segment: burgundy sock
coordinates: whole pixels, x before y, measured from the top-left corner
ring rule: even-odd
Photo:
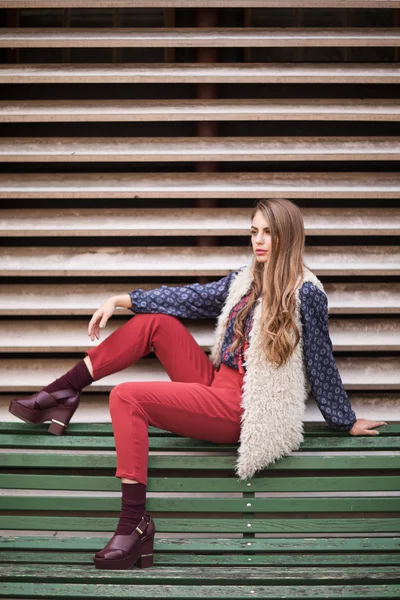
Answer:
[[[77,391],[81,391],[85,387],[89,385],[93,382],[93,379],[83,359],[70,370],[61,377],[57,379],[42,389],[50,393],[57,390],[69,389],[71,388]]]
[[[129,535],[139,523],[146,511],[146,485],[139,482],[135,484],[122,483],[121,514],[115,534]]]

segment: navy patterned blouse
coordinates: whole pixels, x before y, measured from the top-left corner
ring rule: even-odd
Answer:
[[[349,431],[357,419],[346,392],[333,355],[328,322],[328,304],[326,294],[310,282],[304,282],[299,291],[301,303],[301,316],[303,327],[303,346],[307,375],[313,396],[326,422],[332,429],[340,431]],[[226,300],[231,281],[240,270],[237,270],[219,280],[205,284],[195,283],[180,287],[171,287],[164,285],[158,288],[145,291],[137,289],[129,293],[132,303],[130,310],[135,313],[160,313],[188,319],[209,319],[218,317]],[[231,354],[230,349],[234,339],[233,325],[236,314],[248,299],[249,291],[231,311],[221,350],[221,362],[244,373],[243,354],[248,346],[248,334],[251,328],[254,308],[249,314],[245,323],[245,338],[244,345],[237,347],[235,352]]]

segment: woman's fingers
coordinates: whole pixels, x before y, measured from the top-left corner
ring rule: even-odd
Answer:
[[[387,422],[381,421],[373,421],[365,419],[357,419],[357,420],[353,427],[351,431],[350,430],[351,435],[379,435],[379,432],[373,428],[379,427],[383,425],[387,425]]]
[[[98,309],[94,314],[89,324],[88,329],[88,334],[93,342],[95,336],[99,339],[99,328],[98,323],[102,316],[102,312]]]

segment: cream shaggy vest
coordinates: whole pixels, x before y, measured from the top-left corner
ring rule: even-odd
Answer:
[[[298,449],[304,438],[303,422],[306,402],[310,388],[306,373],[303,352],[302,324],[300,314],[300,306],[299,291],[303,282],[308,281],[324,291],[322,283],[309,269],[304,268],[304,276],[295,292],[297,301],[295,315],[295,321],[300,333],[300,340],[294,352],[285,365],[277,369],[267,360],[261,348],[261,297],[257,300],[253,315],[253,321],[249,336],[249,346],[244,355],[246,370],[243,381],[241,403],[243,410],[241,421],[241,430],[235,470],[240,479],[249,479],[259,470],[263,469],[280,458]],[[230,284],[227,298],[217,321],[215,332],[215,342],[211,349],[210,360],[215,367],[219,367],[221,349],[230,311],[249,289],[252,281],[251,263],[242,268]]]

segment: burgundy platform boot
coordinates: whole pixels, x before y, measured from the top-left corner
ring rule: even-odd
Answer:
[[[47,421],[51,421],[48,432],[57,435],[62,435],[79,404],[80,397],[80,393],[73,389],[55,390],[50,393],[44,390],[38,392],[26,397],[15,398],[10,402],[9,411],[15,416],[26,422],[37,424]],[[57,403],[57,400],[66,399],[64,403]]]

